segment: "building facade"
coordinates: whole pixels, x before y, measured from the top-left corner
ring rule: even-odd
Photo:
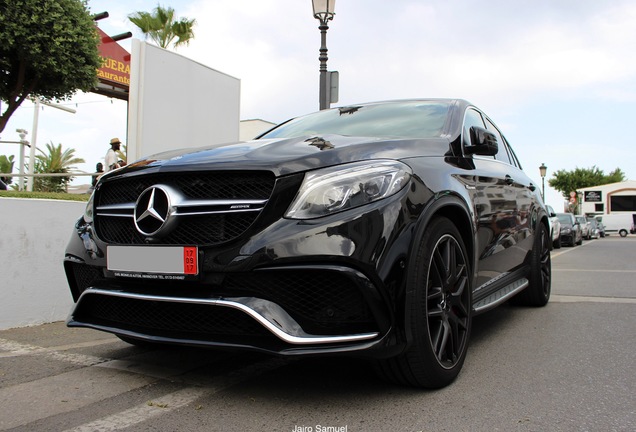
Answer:
[[[579,189],[579,199],[581,203],[580,209],[582,214],[590,216],[594,215],[599,216],[613,214],[619,214],[636,213],[636,181],[631,180],[623,182],[615,183]]]

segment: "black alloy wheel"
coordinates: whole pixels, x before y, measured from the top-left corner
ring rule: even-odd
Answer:
[[[461,370],[466,355],[472,320],[471,273],[464,244],[456,227],[450,220],[440,217],[433,220],[426,229],[419,246],[412,271],[408,275],[408,290],[414,290],[406,309],[411,309],[407,327],[412,339],[407,350],[397,357],[380,361],[378,368],[382,376],[397,383],[428,388],[440,388],[452,383]]]

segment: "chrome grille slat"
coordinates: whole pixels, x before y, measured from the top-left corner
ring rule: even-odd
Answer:
[[[172,205],[176,210],[174,215],[179,226],[163,238],[152,240],[153,244],[179,245],[213,245],[233,240],[247,230],[256,219],[266,204],[274,188],[275,178],[271,172],[221,172],[207,173],[173,173],[153,174],[115,179],[102,183],[96,193],[95,224],[97,234],[100,239],[113,244],[146,244],[148,239],[135,228],[134,213],[137,200],[144,190],[152,186],[162,184],[179,191],[180,199]]]

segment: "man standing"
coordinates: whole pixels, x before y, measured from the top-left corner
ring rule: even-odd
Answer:
[[[111,148],[107,152],[105,158],[105,172],[113,170],[120,167],[120,165],[118,162],[118,157],[117,152],[120,148],[121,142],[118,138],[112,138],[110,142]]]

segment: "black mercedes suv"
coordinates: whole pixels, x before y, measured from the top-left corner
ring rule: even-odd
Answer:
[[[164,153],[142,159],[101,177],[83,215],[77,222],[63,261],[75,304],[66,323],[72,327],[86,327],[110,332],[133,344],[171,344],[256,351],[286,356],[353,354],[373,359],[381,376],[398,383],[429,388],[444,387],[456,378],[465,359],[473,317],[510,299],[524,305],[543,306],[548,302],[551,287],[550,236],[548,217],[536,185],[526,175],[505,137],[488,116],[465,100],[424,99],[361,104],[326,110],[286,121],[253,141]]]

